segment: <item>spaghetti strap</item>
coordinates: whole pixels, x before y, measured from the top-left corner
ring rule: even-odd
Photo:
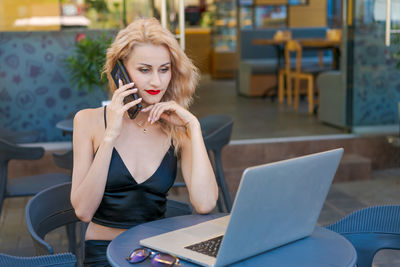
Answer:
[[[106,107],[108,106],[104,106],[104,120],[105,130],[107,127],[106,113]]]

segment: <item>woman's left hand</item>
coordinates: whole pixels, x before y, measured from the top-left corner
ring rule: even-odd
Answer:
[[[148,121],[152,124],[159,120],[161,118],[177,126],[188,126],[191,122],[198,121],[194,115],[174,101],[169,101],[167,102],[161,102],[147,107],[141,110],[144,112],[150,112],[148,117]]]

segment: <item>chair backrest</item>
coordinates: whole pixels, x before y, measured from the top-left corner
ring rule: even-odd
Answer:
[[[359,267],[369,267],[373,265],[372,263],[375,255],[379,250],[386,249],[400,249],[400,206],[396,205],[390,205],[386,206],[373,206],[361,209],[354,212],[334,223],[325,227],[328,229],[339,233],[349,240],[357,251],[357,261],[356,265]]]
[[[33,131],[15,131],[2,127],[0,127],[0,138],[8,141],[12,143],[32,143],[37,142],[40,138],[40,133],[37,131],[31,130]]]
[[[342,30],[340,29],[327,29],[326,33],[326,37],[328,40],[335,41],[341,41],[342,37]]]
[[[72,171],[73,167],[73,151],[71,150],[61,153],[55,152],[52,154],[54,163],[59,167],[65,169]]]
[[[16,144],[4,139],[0,138],[0,163],[7,162],[12,159],[16,159],[31,160],[40,159],[44,154],[44,149],[41,147],[24,147]]]
[[[295,53],[296,60],[295,71],[296,73],[300,73],[301,71],[302,52],[302,48],[299,42],[295,40],[290,40],[286,42],[284,54],[285,54],[285,69],[288,74],[292,73],[291,62],[291,53]]]
[[[188,215],[192,214],[192,207],[187,203],[181,202],[176,200],[168,199],[167,202],[167,206],[165,216],[166,218],[171,217],[177,216]]]
[[[18,257],[0,253],[0,266],[16,266],[31,267],[29,266],[36,267],[52,267],[50,266],[59,267],[75,267],[77,263],[76,256],[71,253],[66,253],[50,255],[39,256],[31,257]]]
[[[37,255],[48,254],[53,254],[54,252],[53,248],[44,239],[47,233],[61,226],[80,221],[75,214],[74,210],[70,201],[71,182],[68,182],[51,187],[42,191],[29,200],[25,210],[25,214],[27,226],[33,240],[36,252]]]
[[[217,150],[222,149],[222,147],[229,143],[231,136],[233,125],[233,118],[227,115],[210,115],[199,119],[200,123],[203,137],[207,150],[211,150],[213,151]]]
[[[41,147],[23,147],[0,138],[0,167],[1,171],[0,178],[0,212],[1,214],[3,200],[6,196],[7,187],[8,169],[8,162],[13,159],[33,160],[40,159],[44,154],[44,149]]]
[[[278,30],[274,35],[273,39],[276,40],[283,41],[287,41],[292,39],[292,32],[290,31]]]

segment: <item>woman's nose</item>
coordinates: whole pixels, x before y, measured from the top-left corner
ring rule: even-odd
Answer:
[[[155,87],[159,87],[161,82],[159,75],[157,72],[154,72],[151,78],[151,85]]]

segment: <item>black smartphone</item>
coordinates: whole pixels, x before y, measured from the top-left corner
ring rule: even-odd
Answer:
[[[119,79],[121,80],[124,85],[132,82],[127,71],[121,60],[117,60],[117,61],[114,67],[111,72],[111,75],[115,83],[117,88],[119,88]],[[142,108],[143,107],[141,103],[138,103],[136,106],[132,107],[127,111],[130,118],[130,119],[134,119]],[[125,97],[123,101],[124,103],[125,104],[138,99],[136,92]]]

